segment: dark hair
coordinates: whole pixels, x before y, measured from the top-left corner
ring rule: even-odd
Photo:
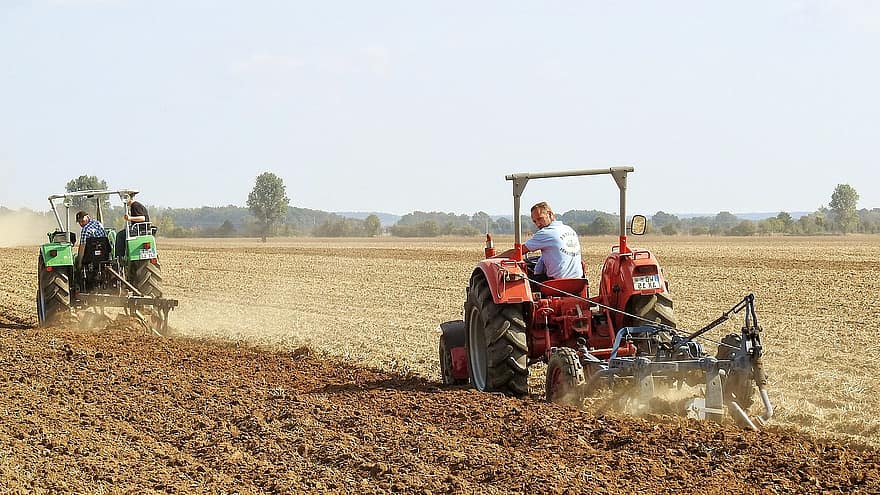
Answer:
[[[84,211],[78,211],[76,215],[76,221],[79,222],[85,217],[88,216],[88,213]]]

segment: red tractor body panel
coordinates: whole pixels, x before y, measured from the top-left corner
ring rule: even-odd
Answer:
[[[452,360],[452,374],[455,379],[462,380],[466,382],[468,378],[467,355],[464,346],[450,348],[450,352]]]
[[[667,292],[667,282],[654,255],[649,250],[637,249],[629,253],[614,251],[607,257],[603,266],[597,301],[605,305],[624,311],[632,295],[649,295],[663,292]],[[623,321],[625,315],[621,313],[612,314],[614,328],[624,327]]]
[[[499,258],[491,258],[480,261],[474,273],[481,270],[487,281],[496,304],[521,303],[532,301],[533,297],[532,290],[525,279],[527,275],[522,263],[514,260]]]
[[[577,297],[548,295],[535,300],[527,313],[531,318],[528,329],[530,339],[529,350],[529,358],[534,361],[545,360],[552,347],[568,347],[577,348],[579,339],[585,340],[588,349],[596,356],[610,355],[616,335],[608,309],[599,308]],[[627,344],[619,350],[619,355],[633,355],[636,349]],[[580,279],[558,279],[554,281],[564,285]],[[596,301],[597,297],[589,300]]]

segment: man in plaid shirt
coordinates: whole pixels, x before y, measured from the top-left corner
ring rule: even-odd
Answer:
[[[95,219],[91,219],[88,213],[84,211],[79,211],[76,215],[76,222],[82,227],[78,251],[77,264],[80,264],[83,256],[84,247],[87,239],[106,236],[105,230],[101,223]]]

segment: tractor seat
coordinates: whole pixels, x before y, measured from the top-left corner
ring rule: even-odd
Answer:
[[[75,244],[76,240],[76,233],[68,232],[56,230],[50,234],[51,238],[51,242],[56,243],[66,243]]]
[[[552,279],[542,282],[544,285],[540,286],[540,292],[546,297],[557,297],[566,295],[562,291],[566,293],[584,296],[585,289],[588,285],[588,278],[560,278],[558,279]]]
[[[111,256],[111,248],[109,238],[101,236],[103,237],[93,237],[86,240],[81,264],[84,266],[88,264],[104,262],[109,261]]]

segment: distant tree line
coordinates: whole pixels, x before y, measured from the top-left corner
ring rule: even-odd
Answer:
[[[815,235],[831,233],[880,233],[880,208],[857,210],[858,193],[848,184],[839,184],[835,189],[828,207],[822,206],[815,212],[802,216],[796,220],[787,212],[780,212],[777,216],[755,221],[739,218],[729,212],[721,212],[713,217],[698,217],[681,219],[674,215],[659,211],[652,216],[651,221],[655,232],[670,235],[684,234],[697,235],[725,235],[740,236],[780,234],[803,235]]]
[[[511,219],[503,217],[493,219],[481,211],[469,216],[461,214],[417,211],[403,216],[393,225],[383,227],[374,213],[365,219],[346,218],[332,213],[293,207],[289,207],[284,221],[276,230],[275,235],[286,236],[347,237],[364,237],[386,235],[401,237],[471,236],[486,232],[488,219],[488,231],[494,234],[513,234],[513,223]],[[791,235],[816,235],[838,233],[880,233],[880,208],[855,210],[853,224],[842,223],[830,208],[823,207],[814,212],[795,219],[785,211],[775,216],[759,220],[744,219],[725,211],[712,216],[684,218],[660,211],[649,217],[649,233],[667,235],[743,236],[784,234]],[[191,209],[160,208],[151,213],[162,234],[171,237],[252,237],[260,235],[260,226],[255,223],[246,208],[232,206]],[[618,232],[618,216],[604,212],[571,210],[559,216],[561,220],[572,227],[582,236],[613,235]],[[523,216],[521,220],[523,232],[527,234],[533,229],[530,218]]]
[[[248,197],[248,208],[232,205],[215,207],[185,208],[150,208],[151,221],[159,228],[160,235],[168,237],[251,237],[282,236],[359,237],[386,235],[401,237],[470,236],[486,232],[497,234],[512,234],[514,227],[512,219],[507,217],[493,217],[482,211],[470,215],[439,212],[416,211],[402,216],[393,225],[383,226],[377,214],[370,214],[363,219],[351,218],[333,213],[290,206],[281,178],[267,172],[258,176],[254,189]],[[786,212],[760,220],[743,219],[725,210],[713,216],[683,218],[660,210],[650,217],[650,232],[666,235],[742,236],[784,234],[795,235],[817,235],[831,233],[880,233],[880,208],[857,210],[858,193],[848,184],[839,184],[834,190],[829,204],[796,219]],[[569,210],[558,218],[584,236],[617,234],[619,228],[617,215],[595,210]],[[67,183],[67,191],[108,188],[106,183],[94,176],[81,176]],[[106,205],[104,225],[122,228],[122,207]],[[529,234],[533,227],[529,216],[523,215],[520,220],[524,234]],[[13,210],[0,206],[0,215],[11,214]]]
[[[721,212],[713,217],[697,217],[681,219],[674,215],[659,211],[650,218],[654,233],[669,235],[687,234],[692,235],[722,235],[741,236],[778,234],[801,235],[815,235],[837,233],[880,233],[880,208],[858,210],[854,212],[856,221],[850,226],[841,224],[830,209],[823,207],[815,212],[802,216],[796,220],[787,212],[780,212],[777,216],[759,220],[742,219],[728,212]]]

